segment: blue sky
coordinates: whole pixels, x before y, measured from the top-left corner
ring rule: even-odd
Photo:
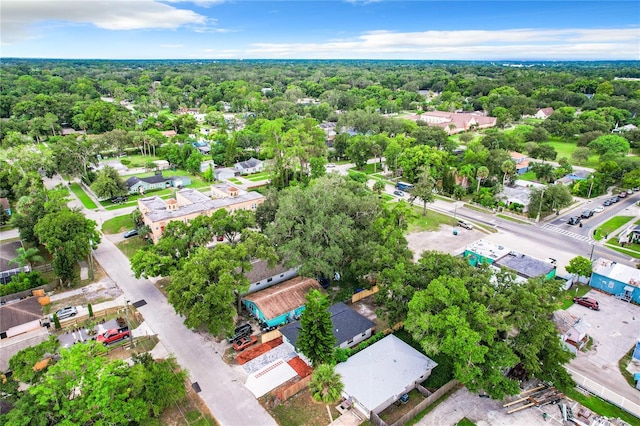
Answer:
[[[138,59],[243,59],[262,58],[285,59],[414,59],[466,60],[640,60],[640,1],[473,1],[332,0],[328,1],[153,0],[2,0],[0,4],[0,57],[11,57]]]

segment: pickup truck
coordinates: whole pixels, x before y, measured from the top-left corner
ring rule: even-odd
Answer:
[[[127,326],[121,327],[108,330],[102,334],[98,336],[96,340],[106,346],[126,338],[130,337],[130,332]]]

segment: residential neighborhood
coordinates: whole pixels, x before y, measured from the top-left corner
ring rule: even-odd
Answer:
[[[406,65],[374,62],[362,69],[348,62],[301,65],[242,63],[140,63],[138,67],[108,62],[59,65],[79,84],[89,78],[94,90],[71,85],[56,90],[55,63],[10,61],[0,67],[7,89],[0,168],[0,366],[4,377],[0,421],[14,425],[30,414],[51,416],[47,423],[281,425],[524,424],[634,425],[640,417],[640,153],[635,80],[594,77],[590,63],[516,68],[525,80],[515,82],[509,65]],[[111,412],[112,401],[94,402],[106,393],[122,399],[124,416]],[[634,75],[635,68],[613,63],[603,75]],[[114,79],[108,85],[95,76],[98,69]],[[60,105],[67,101],[77,113],[70,117]],[[37,94],[37,87],[51,87],[51,95]]]

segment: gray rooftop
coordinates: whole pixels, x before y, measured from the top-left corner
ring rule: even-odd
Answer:
[[[503,266],[514,271],[519,275],[529,278],[544,276],[553,270],[554,266],[551,263],[536,259],[526,255],[511,251],[494,262],[495,265]]]
[[[338,364],[335,369],[337,373],[341,375],[345,393],[355,398],[369,410],[378,412],[385,408],[383,405],[389,400],[393,401],[399,399],[407,387],[411,388],[415,382],[420,382],[425,379],[428,372],[437,366],[436,362],[416,350],[392,334],[350,357],[346,362]]]
[[[251,271],[245,272],[245,277],[249,280],[251,284],[259,282],[265,279],[270,278],[283,273],[291,269],[286,267],[281,263],[276,264],[273,268],[269,268],[267,261],[261,259],[257,259],[251,262],[252,267]]]
[[[348,341],[374,327],[375,323],[352,309],[342,302],[332,305],[329,309],[333,326],[333,333],[336,340],[336,347]],[[295,321],[279,329],[279,330],[295,348],[297,340],[301,328],[300,321]]]

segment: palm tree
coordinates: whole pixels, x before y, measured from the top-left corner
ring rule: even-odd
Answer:
[[[340,398],[345,385],[342,383],[340,374],[336,373],[333,365],[327,364],[320,364],[313,372],[312,378],[309,384],[309,389],[314,400],[325,404],[329,413],[329,418],[333,421],[329,407],[329,405],[337,402]]]
[[[25,248],[21,247],[16,250],[17,257],[9,261],[9,263],[16,263],[21,268],[28,264],[31,269],[32,266],[32,262],[44,262],[44,258],[39,254],[39,250],[36,248],[23,249]]]
[[[478,180],[476,192],[479,192],[479,189],[481,182],[489,176],[489,169],[485,166],[479,166],[476,173],[477,182]]]
[[[504,174],[502,183],[504,184],[508,176],[509,176],[513,175],[516,171],[516,165],[514,161],[510,159],[504,161],[501,166],[501,169]]]

